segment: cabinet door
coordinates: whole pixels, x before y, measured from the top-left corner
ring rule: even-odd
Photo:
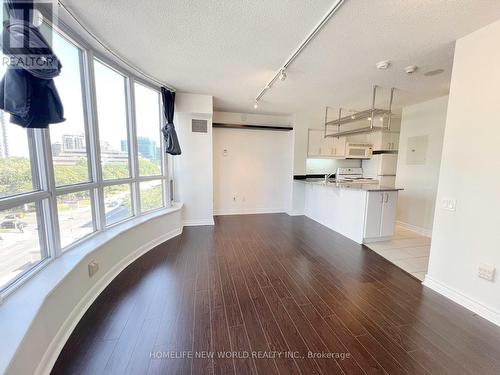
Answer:
[[[381,131],[377,131],[369,134],[369,144],[370,142],[373,146],[373,150],[375,151],[379,151],[383,150],[383,132]]]
[[[309,135],[308,142],[308,156],[321,156],[321,149],[323,136],[323,132],[320,130],[309,130],[308,137]]]
[[[367,192],[367,203],[365,219],[365,229],[364,238],[375,238],[380,237],[381,230],[382,212],[382,207],[384,203],[384,194],[381,192]]]
[[[382,209],[382,213],[380,235],[382,237],[388,237],[393,236],[394,232],[397,205],[398,193],[397,191],[391,191],[385,192],[383,194],[384,201]]]
[[[391,133],[391,142],[392,146],[391,150],[399,150],[399,143],[400,133]]]
[[[321,143],[321,155],[327,157],[331,157],[335,155],[335,153],[334,138],[330,137],[324,137],[324,132],[321,132],[321,138],[322,136]]]
[[[342,157],[345,156],[346,150],[346,139],[345,137],[341,137],[339,138],[335,137],[333,138],[334,156],[338,157]]]

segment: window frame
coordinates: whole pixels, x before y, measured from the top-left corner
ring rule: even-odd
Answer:
[[[64,24],[47,24],[51,29],[79,50],[84,127],[86,139],[88,175],[89,181],[76,184],[56,186],[49,129],[28,129],[27,133],[30,150],[30,160],[34,191],[0,198],[0,211],[26,204],[36,203],[41,256],[44,257],[38,264],[14,278],[0,288],[0,300],[12,292],[53,260],[78,247],[83,243],[109,229],[131,222],[143,215],[148,215],[171,207],[170,194],[169,157],[164,151],[165,143],[160,129],[165,122],[161,99],[161,91],[158,85],[137,75],[93,48]],[[129,151],[129,177],[115,180],[103,180],[100,150],[95,73],[94,64],[96,60],[125,77],[126,117]],[[140,176],[139,171],[136,119],[135,82],[158,93],[159,123],[161,166],[161,174],[153,176]],[[90,190],[91,212],[94,231],[62,249],[57,202],[58,196]],[[130,217],[107,226],[105,209],[104,188],[129,183],[131,191],[131,213]],[[140,182],[161,181],[163,206],[159,208],[143,212],[140,206]]]

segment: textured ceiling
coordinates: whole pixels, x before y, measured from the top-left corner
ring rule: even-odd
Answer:
[[[114,50],[149,74],[174,86],[179,91],[214,95],[216,110],[248,112],[277,113],[316,112],[326,105],[360,109],[369,106],[372,84],[398,87],[396,103],[398,107],[446,94],[449,88],[455,40],[500,18],[500,0],[346,0],[339,11],[290,68],[286,82],[280,82],[265,96],[257,112],[253,108],[253,99],[333,4],[333,0],[211,0],[199,1],[177,0],[106,0],[64,1],[87,26]],[[386,59],[393,61],[392,67],[386,71],[375,70],[375,62]],[[411,76],[405,74],[402,69],[409,64],[419,65],[419,71]],[[443,74],[427,78],[422,73],[439,68],[446,70]]]

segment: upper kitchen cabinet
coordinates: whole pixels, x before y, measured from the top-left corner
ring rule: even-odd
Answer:
[[[335,137],[324,137],[324,130],[314,129],[309,129],[308,140],[308,157],[327,158],[337,158],[345,156],[346,143],[346,139],[343,137],[339,138]]]
[[[370,142],[373,146],[373,151],[397,151],[399,148],[399,141],[400,133],[393,131],[377,131],[369,134]]]

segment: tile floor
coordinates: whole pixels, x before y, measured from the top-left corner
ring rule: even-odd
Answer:
[[[431,239],[404,228],[397,226],[392,240],[368,244],[366,245],[371,249],[391,262],[422,281],[423,281],[427,271],[429,258]]]

